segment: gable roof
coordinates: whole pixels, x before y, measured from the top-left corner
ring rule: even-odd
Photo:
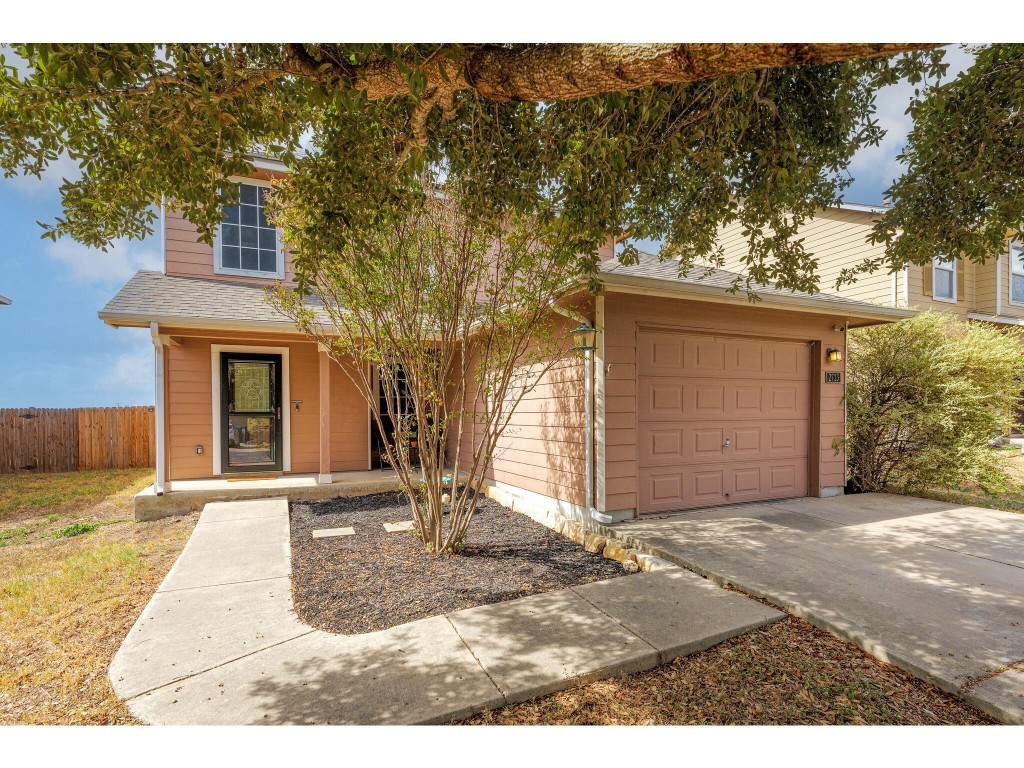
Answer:
[[[12,303],[11,300],[1,295],[0,296],[0,305],[9,305]]]
[[[638,264],[626,266],[616,259],[601,263],[600,274],[609,288],[658,290],[670,293],[686,294],[698,300],[711,300],[728,303],[750,304],[748,293],[741,288],[735,294],[728,291],[738,279],[740,286],[747,279],[741,274],[716,268],[691,267],[685,275],[679,275],[679,263],[673,259],[663,261],[656,255],[640,251]],[[758,297],[760,305],[809,312],[824,312],[869,321],[891,321],[912,317],[918,313],[913,310],[893,308],[819,292],[811,293],[783,289],[776,286],[756,284],[751,291]]]

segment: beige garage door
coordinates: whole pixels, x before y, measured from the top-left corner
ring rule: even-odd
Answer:
[[[639,512],[655,512],[710,505],[806,495],[808,487],[808,452],[810,417],[810,344],[657,331],[639,332],[638,403]]]

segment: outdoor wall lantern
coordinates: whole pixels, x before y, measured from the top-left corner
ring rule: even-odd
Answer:
[[[576,351],[590,351],[596,349],[596,330],[584,320],[579,326],[571,331],[574,344],[573,349]]]
[[[828,348],[826,351],[826,360],[829,362],[840,362],[843,358],[841,350],[836,348]]]

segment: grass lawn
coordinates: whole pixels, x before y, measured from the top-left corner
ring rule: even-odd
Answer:
[[[152,470],[106,470],[75,473],[0,475],[0,723],[41,724],[109,724],[134,722],[131,716],[114,695],[105,671],[121,642],[188,539],[197,516],[178,517],[147,524],[132,521],[132,495],[153,481]]]

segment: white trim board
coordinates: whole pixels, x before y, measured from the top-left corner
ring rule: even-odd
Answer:
[[[594,372],[595,376],[594,431],[595,465],[595,494],[594,505],[599,512],[605,513],[607,504],[606,465],[606,389],[605,328],[606,320],[604,295],[597,295],[595,302],[595,313],[596,343]]]
[[[211,344],[212,409],[213,417],[213,476],[223,475],[221,459],[221,376],[220,353],[225,352],[234,352],[281,355],[282,361],[282,437],[283,447],[282,468],[284,472],[291,472],[290,395],[290,374],[289,347],[247,345],[233,345]]]
[[[1000,324],[1018,326],[1024,326],[1024,318],[1019,318],[990,315],[982,313],[971,312],[966,315],[968,319]]]

